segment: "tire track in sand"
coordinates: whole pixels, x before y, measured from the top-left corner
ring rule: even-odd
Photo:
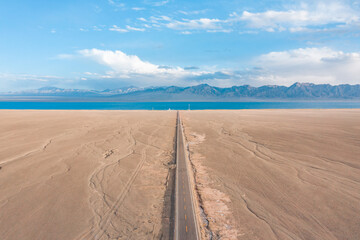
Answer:
[[[132,185],[139,173],[146,160],[146,148],[144,148],[141,152],[141,160],[137,166],[133,173],[125,185],[124,189],[122,191],[118,196],[117,199],[110,209],[105,213],[103,217],[102,216],[100,222],[98,225],[98,229],[94,231],[94,232],[90,234],[90,239],[101,239],[101,238],[105,233],[107,236],[107,232],[109,225],[110,227],[112,217],[117,215],[118,209],[120,207],[124,200]],[[110,238],[110,236],[107,237]]]
[[[90,185],[91,183],[91,179],[96,178],[96,175],[103,171],[110,166],[116,164],[121,160],[126,158],[135,153],[135,148],[140,144],[145,146],[140,152],[141,157],[140,161],[133,172],[120,193],[117,197],[115,201],[109,209],[102,215],[96,212],[96,209],[93,209],[94,213],[100,218],[98,224],[93,225],[93,227],[81,235],[78,239],[103,239],[105,234],[105,239],[113,239],[109,232],[109,229],[112,225],[112,229],[116,231],[111,221],[113,217],[118,215],[118,210],[122,204],[126,197],[143,166],[146,161],[146,151],[148,147],[154,147],[147,143],[136,140],[133,135],[131,129],[129,133],[131,140],[132,144],[130,146],[131,151],[126,155],[120,159],[105,166],[101,166],[94,172],[90,178]],[[149,142],[149,137],[152,136],[155,132],[160,130],[160,126],[159,126],[148,135],[146,142]],[[101,193],[97,191],[98,194],[105,195],[105,193],[101,186]],[[103,200],[108,207],[108,205],[103,196]]]
[[[130,179],[126,183],[124,188],[117,197],[114,204],[110,207],[105,198],[106,193],[101,184],[104,178],[104,171],[109,167],[116,164],[130,156],[135,153],[136,141],[132,133],[132,128],[128,132],[130,145],[128,147],[128,151],[126,154],[115,161],[107,164],[102,163],[98,168],[94,170],[89,179],[89,185],[93,193],[99,196],[102,200],[109,208],[103,215],[97,212],[98,208],[96,206],[92,206],[92,210],[94,214],[94,217],[99,217],[98,223],[94,222],[92,226],[75,239],[81,240],[86,239],[99,239],[94,237],[101,232],[101,226],[103,226],[102,222],[104,222],[104,218],[109,215],[110,215],[111,211],[115,208],[116,203],[119,203],[119,199],[120,199],[122,195],[125,195],[125,188],[129,183]],[[97,176],[101,173],[101,179]],[[91,202],[91,200],[89,205],[93,205]],[[138,168],[139,164],[135,167]]]

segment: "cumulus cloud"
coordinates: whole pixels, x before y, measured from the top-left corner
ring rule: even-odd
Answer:
[[[101,64],[108,66],[112,69],[118,73],[125,74],[135,73],[140,74],[153,74],[158,73],[165,70],[159,68],[159,66],[146,61],[142,61],[138,56],[132,55],[128,55],[120,51],[116,51],[93,49],[86,49],[78,52],[85,57],[92,59]]]
[[[81,56],[96,62],[110,69],[103,74],[86,73],[87,76],[105,80],[108,79],[112,81],[117,78],[120,81],[125,81],[129,84],[137,84],[141,86],[158,85],[192,85],[200,83],[212,83],[219,85],[228,81],[233,80],[231,74],[224,71],[220,71],[216,69],[212,71],[203,71],[196,67],[188,67],[184,68],[176,66],[162,65],[158,65],[141,59],[135,55],[129,55],[121,51],[117,51],[94,49],[86,49],[79,51],[80,56]]]
[[[304,82],[321,83],[340,84],[344,83],[353,84],[360,84],[360,53],[356,52],[348,53],[343,52],[324,47],[325,48],[303,48],[279,52],[272,52],[262,55],[256,59],[255,64],[261,67],[263,70],[261,75],[256,77],[259,82],[290,85],[295,82]]]
[[[203,68],[193,67],[183,67],[173,66],[166,64],[156,64],[142,59],[135,55],[129,55],[121,51],[116,51],[96,49],[85,49],[78,52],[78,56],[88,59],[106,67],[103,73],[84,73],[84,75],[78,77],[86,77],[88,82],[96,83],[103,82],[106,86],[120,84],[142,86],[179,85],[185,86],[206,83],[217,86],[228,86],[248,84],[256,86],[271,84],[280,85],[290,85],[296,82],[311,82],[317,84],[323,83],[338,84],[348,83],[349,84],[360,84],[360,53],[356,52],[348,52],[338,51],[326,47],[322,48],[302,48],[284,51],[272,52],[258,56],[251,63],[254,67],[246,69],[231,69],[201,66]],[[85,80],[82,84],[86,84]]]

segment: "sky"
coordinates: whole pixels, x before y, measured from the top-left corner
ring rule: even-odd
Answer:
[[[247,84],[252,86],[273,85],[283,85],[288,86],[296,82],[327,83],[334,85],[343,84],[360,84],[360,1],[342,0],[311,1],[277,0],[260,0],[256,1],[234,0],[134,0],[65,0],[59,1],[37,0],[1,0],[0,5],[0,92],[33,89],[48,86],[67,88],[94,89],[101,90],[131,86],[142,87],[175,85],[180,86],[188,86],[206,83],[215,86],[224,87]]]

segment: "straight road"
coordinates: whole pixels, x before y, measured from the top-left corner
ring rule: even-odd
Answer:
[[[180,116],[179,112],[177,112],[177,137],[176,160],[177,167],[176,170],[176,203],[175,234],[175,240],[200,240],[199,235],[195,213],[194,209],[193,198],[189,181],[188,169],[186,161],[186,154],[183,133]]]

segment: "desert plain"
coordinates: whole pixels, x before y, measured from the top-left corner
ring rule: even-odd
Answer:
[[[96,239],[157,239],[163,236],[162,224],[164,200],[169,169],[173,160],[173,148],[176,119],[176,112],[160,112],[152,113],[137,111],[0,111],[1,118],[0,127],[0,239],[22,240],[29,239],[39,240]]]
[[[199,197],[204,214],[203,219],[203,227],[207,232],[207,237],[211,236],[216,239],[293,239],[297,240],[324,239],[332,240],[339,239],[360,239],[360,110],[317,110],[252,110],[230,111],[191,111],[182,113],[192,163],[196,171],[195,175]]]
[[[166,195],[170,173],[174,167],[174,145],[176,125],[176,111],[96,111],[0,110],[0,240],[76,239],[169,239],[171,235],[168,222]],[[254,110],[214,111],[180,111],[188,146],[190,163],[193,169],[199,218],[204,239],[225,239],[360,239],[360,110],[340,110]]]

